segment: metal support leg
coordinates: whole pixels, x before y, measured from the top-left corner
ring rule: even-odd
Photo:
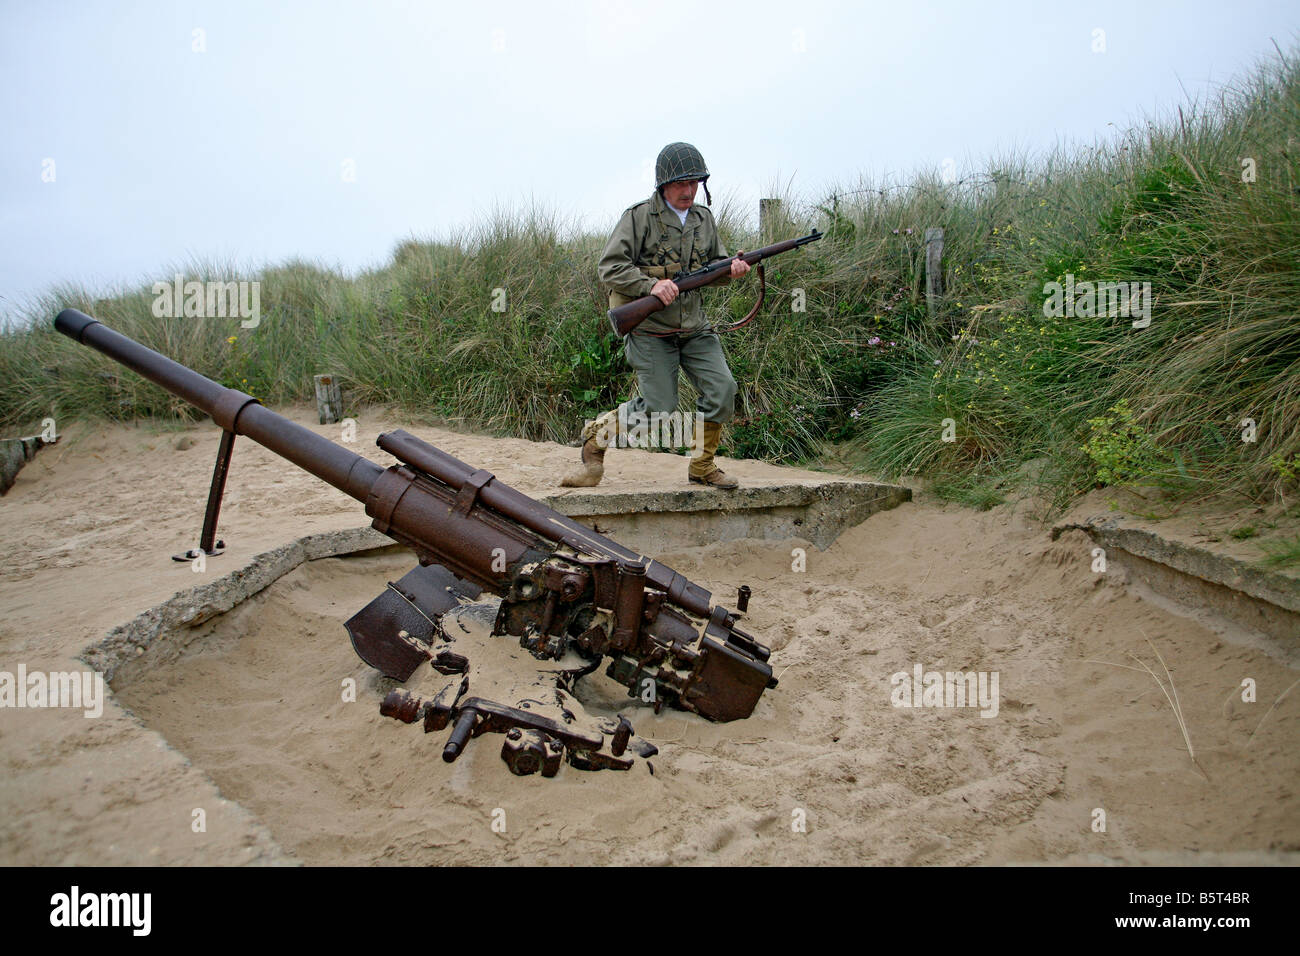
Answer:
[[[208,556],[220,555],[224,550],[224,541],[215,539],[219,513],[233,450],[235,433],[223,429],[215,464],[200,540],[199,549],[192,549],[179,555],[173,555],[173,560],[184,562],[192,560],[201,552]]]

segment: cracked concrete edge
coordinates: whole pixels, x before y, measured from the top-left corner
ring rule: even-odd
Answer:
[[[910,490],[904,487],[864,481],[827,481],[814,484],[793,484],[745,486],[730,492],[690,488],[631,492],[566,494],[538,498],[541,503],[569,517],[656,512],[685,513],[703,511],[729,511],[804,506],[844,495],[854,498],[905,495],[904,500],[910,500]]]
[[[855,484],[836,489],[841,500],[833,502],[829,494],[820,494],[810,503],[808,520],[805,526],[809,538],[817,549],[824,551],[845,531],[860,524],[877,512],[894,508],[912,500],[912,491],[906,487],[877,484]]]
[[[177,593],[162,603],[113,628],[100,640],[83,650],[79,658],[89,666],[103,673],[110,683],[121,666],[142,656],[173,632],[194,627],[233,608],[264,589],[306,561],[395,546],[392,540],[367,526],[358,528],[309,535],[254,556],[249,563],[214,580]],[[217,562],[222,559],[218,556],[207,560]]]
[[[1252,566],[1241,560],[1164,538],[1149,530],[1119,527],[1115,521],[1093,519],[1085,523],[1069,522],[1054,526],[1051,533],[1052,541],[1067,530],[1082,530],[1104,547],[1118,549],[1200,579],[1244,594],[1292,613],[1300,613],[1300,580]]]
[[[912,500],[912,491],[907,487],[864,481],[829,481],[811,485],[746,486],[733,492],[685,489],[633,493],[561,495],[538,499],[547,506],[572,518],[612,518],[661,513],[686,516],[692,514],[755,512],[773,509],[807,508],[807,520],[800,536],[808,538],[820,551],[828,548],[842,532],[861,523],[873,514]]]

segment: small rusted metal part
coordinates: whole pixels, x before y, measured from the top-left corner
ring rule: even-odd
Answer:
[[[620,716],[617,730],[613,734],[610,746],[611,753],[617,757],[621,756],[627,748],[628,742],[633,733],[633,727],[626,717]]]
[[[449,722],[451,711],[449,707],[439,707],[432,704],[424,713],[424,723],[423,728],[425,733],[445,729]]]
[[[609,647],[604,628],[599,625],[593,625],[576,638],[576,643],[580,646],[597,655],[603,655]],[[592,666],[592,671],[599,665],[599,659]]]
[[[604,745],[604,736],[598,733],[592,734],[539,714],[476,697],[468,697],[460,707],[472,709],[481,715],[482,719],[474,731],[474,737],[489,732],[503,733],[514,727],[539,730],[559,740],[568,748],[596,750]]]
[[[520,639],[520,646],[527,650],[536,658],[540,660],[553,660],[561,657],[566,649],[567,643],[562,635],[547,635],[539,632],[531,626]]]
[[[705,635],[701,641],[701,648],[689,686],[682,693],[682,702],[701,715],[711,720],[728,721],[750,715],[772,675],[770,665],[754,659],[728,644],[722,644]]]
[[[549,590],[545,602],[543,616],[539,630],[542,635],[549,635],[554,633],[552,629],[555,621],[557,607],[559,599],[559,595],[557,591]]]
[[[379,707],[381,715],[394,718],[404,723],[410,724],[418,720],[423,716],[427,703],[422,699],[400,688],[390,691]]]
[[[744,654],[766,663],[770,657],[770,651],[766,646],[759,644],[747,635],[733,628],[728,635],[725,643]]]
[[[478,585],[457,577],[446,568],[438,564],[430,564],[416,567],[397,581],[388,585],[431,617],[444,613],[458,606],[461,599],[476,600],[481,596],[482,590]]]
[[[429,658],[428,643],[435,639],[435,626],[426,615],[390,586],[345,623],[358,657],[393,680],[406,681],[419,665]]]
[[[217,542],[216,533],[220,509],[232,457],[235,432],[223,429],[216,458],[200,539],[199,550],[209,555],[220,554],[225,542]]]
[[[604,751],[586,750],[566,750],[565,758],[570,765],[581,770],[596,771],[605,769],[618,770],[630,770],[633,765],[634,761],[631,757],[619,757]]]
[[[623,564],[618,567],[614,614],[614,626],[609,645],[623,652],[634,646],[642,626],[642,613],[646,605],[646,570],[642,565]]]
[[[747,612],[749,600],[752,594],[752,589],[747,585],[743,585],[738,589],[737,608],[739,612]]]
[[[207,556],[216,556],[224,553],[225,543],[216,539],[216,533],[219,514],[233,451],[235,432],[223,429],[216,457],[198,548],[189,550],[180,555],[173,555],[173,560],[180,562],[192,560],[201,552]]]
[[[564,748],[561,743],[548,736],[543,745],[546,752],[542,766],[541,775],[546,778],[552,778],[557,775],[563,758]]]
[[[445,729],[451,719],[454,705],[467,688],[467,679],[462,676],[459,680],[448,680],[429,702],[424,712],[424,733]]]
[[[545,777],[555,777],[561,763],[563,748],[559,742],[549,735],[537,730],[526,730],[516,727],[507,731],[500,754],[513,774],[522,776],[540,772]]]
[[[433,668],[444,675],[461,674],[467,673],[469,666],[468,657],[446,650],[438,652],[431,662]]]
[[[658,619],[660,608],[666,596],[664,592],[660,590],[647,590],[644,597],[643,619],[647,622],[652,622]]]
[[[475,728],[479,718],[478,712],[473,707],[465,707],[459,711],[453,731],[444,748],[443,755],[443,760],[448,763],[455,761],[462,752]]]

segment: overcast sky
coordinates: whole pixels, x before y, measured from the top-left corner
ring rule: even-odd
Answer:
[[[1221,86],[1300,38],[1300,7],[1294,0],[928,3],[622,3],[244,2],[0,2],[0,314],[15,315],[31,295],[67,279],[100,290],[169,278],[176,263],[217,259],[249,268],[298,256],[351,270],[382,264],[403,237],[444,236],[484,220],[494,208],[519,209],[534,203],[592,231],[609,230],[623,208],[651,193],[653,159],[663,144],[682,139],[700,147],[712,172],[711,188],[750,207],[778,181],[807,196],[866,175],[896,177],[954,159],[959,175],[1007,152],[1042,153],[1059,141],[1087,142]]]

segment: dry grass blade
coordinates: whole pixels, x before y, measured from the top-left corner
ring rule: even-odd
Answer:
[[[1177,699],[1176,690],[1173,697],[1151,668],[1138,658],[1131,652],[1127,652],[1141,667],[1137,667],[1095,659],[1080,659],[1080,663],[1091,663],[1148,673],[1166,697],[1174,713],[1193,764],[1208,781],[1208,776],[1196,760],[1192,743]],[[1172,689],[1173,685],[1172,676],[1159,653],[1147,637],[1149,644],[1164,668]]]
[[[1208,776],[1196,760],[1195,754],[1181,709],[1176,696],[1176,689],[1173,696],[1153,670],[1130,651],[1129,655],[1150,675],[1164,694],[1172,709],[1181,731],[1192,762],[1208,781]],[[1170,682],[1170,688],[1174,688],[1172,677],[1158,652],[1155,651]],[[1155,650],[1148,637],[1147,642]]]
[[[1141,668],[1121,664],[1113,662],[1105,661],[1094,659],[1080,659],[1080,662],[1099,664],[1123,669],[1127,669],[1141,672]]]
[[[1248,747],[1256,734],[1273,711],[1298,683],[1300,685],[1300,678],[1293,683],[1277,697],[1248,739],[1247,743]]]
[[[1174,682],[1171,674],[1162,656],[1149,637],[1139,628],[1149,646],[1155,654],[1166,674],[1173,697],[1172,704],[1175,708],[1176,713],[1190,752],[1193,750],[1182,715],[1181,707]],[[1196,760],[1193,752],[1192,759]]]

